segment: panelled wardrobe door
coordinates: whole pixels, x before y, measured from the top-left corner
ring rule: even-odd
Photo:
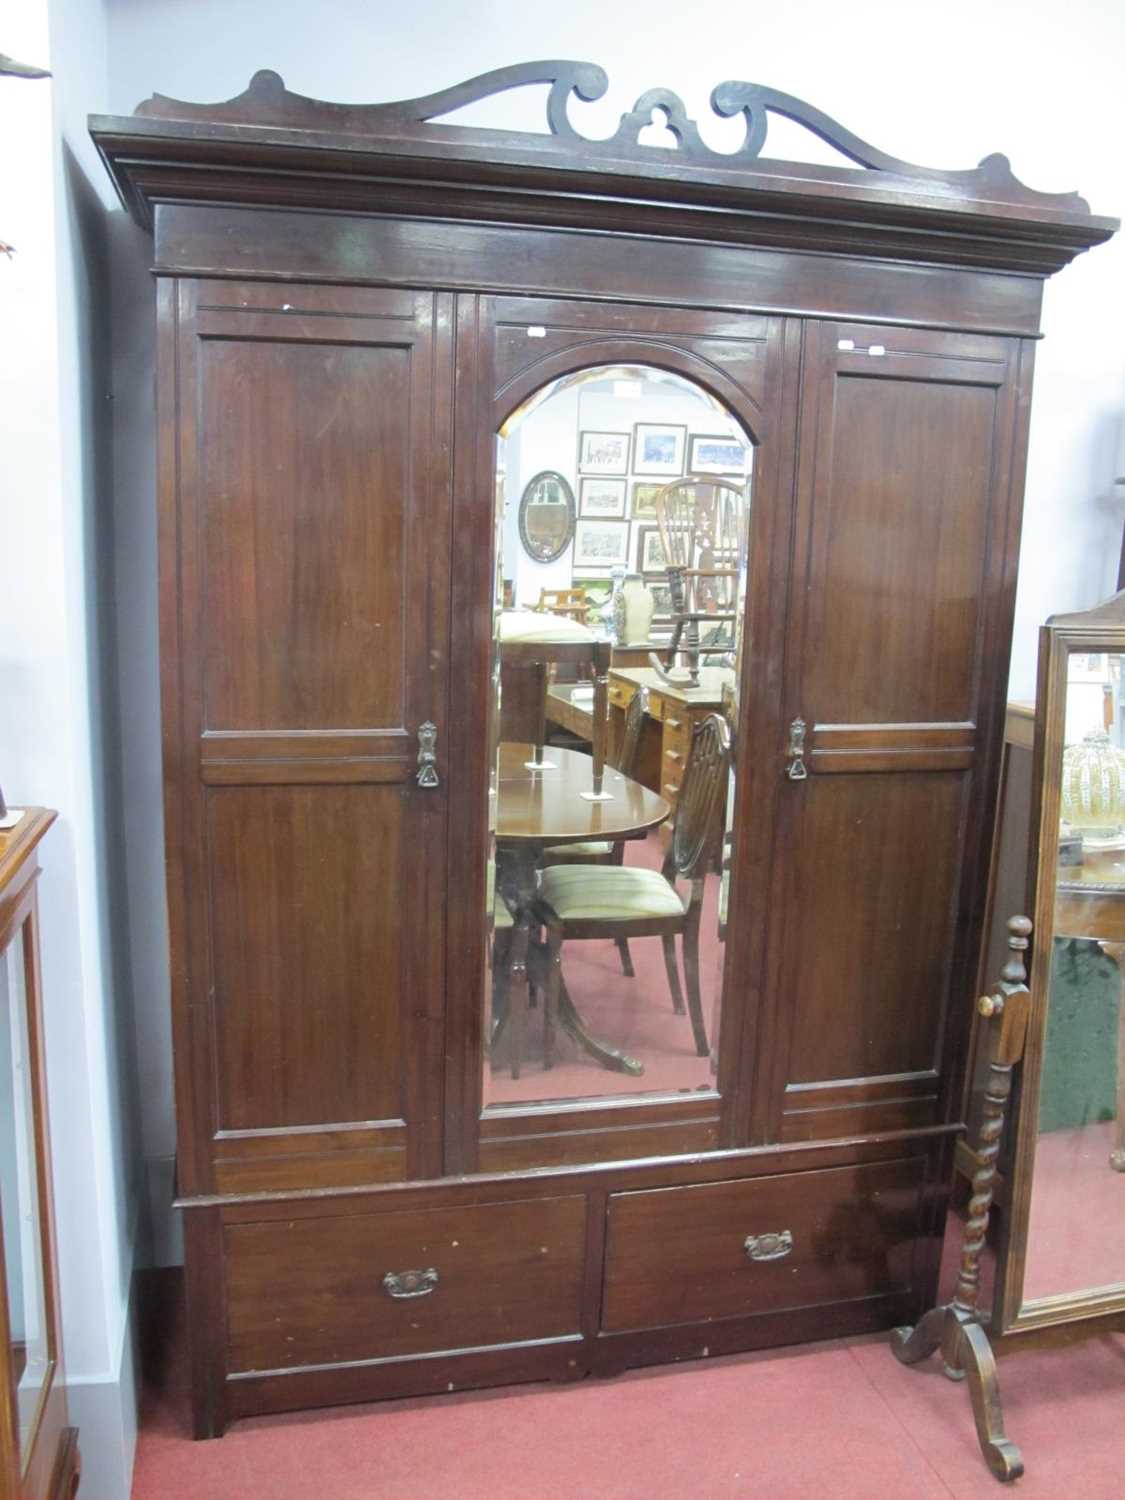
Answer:
[[[757,1100],[760,1137],[793,1140],[938,1123],[949,1062],[945,1037],[951,1000],[965,1009],[979,914],[973,905],[1000,724],[995,685],[1003,676],[1014,579],[1005,539],[1021,485],[1012,485],[1014,418],[1023,355],[1019,341],[919,330],[820,323],[809,326],[785,686],[785,741],[776,748],[782,787],[770,952],[770,991],[786,999],[772,1014],[772,1078]]]
[[[449,298],[405,290],[185,281],[164,283],[162,594],[170,908],[177,1035],[180,1193],[257,1191],[387,1181],[433,1174],[440,1160],[438,1067],[442,1016],[448,598]],[[421,742],[436,737],[436,768],[419,777]]]

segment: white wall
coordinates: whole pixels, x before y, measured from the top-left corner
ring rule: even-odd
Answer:
[[[257,67],[276,68],[295,91],[334,100],[369,101],[421,95],[497,66],[533,58],[566,57],[599,61],[611,74],[608,100],[571,109],[576,123],[590,135],[607,134],[643,89],[662,83],[679,91],[712,143],[735,142],[738,122],[708,122],[708,92],[723,78],[747,78],[800,95],[888,153],[938,168],[970,167],[990,151],[1007,151],[1018,176],[1038,190],[1083,190],[1096,213],[1125,214],[1125,178],[1121,166],[1121,81],[1125,74],[1125,7],[1120,0],[952,0],[926,5],[895,0],[789,0],[782,6],[735,7],[726,0],[617,0],[574,0],[560,7],[513,6],[509,0],[417,0],[408,8],[350,0],[150,0],[110,0],[110,107],[126,113],[152,92],[210,101],[239,93]],[[1034,690],[1035,629],[1047,613],[1091,604],[1114,587],[1124,505],[1113,493],[1114,461],[1125,402],[1125,238],[1071,265],[1048,285],[1036,382],[1011,688],[1020,697]],[[141,527],[128,631],[143,667],[126,708],[146,817],[137,835],[144,876],[133,933],[146,947],[138,1020],[144,1074],[153,1081],[145,1101],[145,1146],[150,1158],[170,1151],[171,1123],[158,869],[153,598],[150,572],[150,460],[137,453],[126,476],[119,466],[118,513]],[[527,91],[459,116],[465,122],[543,128],[542,91]],[[794,128],[771,127],[771,154],[825,158],[815,143]],[[148,326],[144,316],[128,330],[128,354],[118,382],[136,368]]]
[[[51,83],[0,80],[0,128],[7,143],[1,233],[18,247],[14,260],[0,262],[0,323],[5,333],[5,358],[0,364],[0,408],[4,419],[3,524],[8,563],[0,599],[0,699],[4,704],[0,765],[8,801],[55,806],[61,816],[42,847],[41,911],[44,989],[64,1347],[73,1418],[83,1429],[84,1493],[111,1500],[127,1496],[136,1418],[128,1318],[139,1161],[131,1004],[124,972],[127,908],[115,899],[122,878],[111,560],[110,375],[104,177],[85,138],[84,113],[105,105],[107,83],[105,14],[96,0],[26,0],[5,14],[4,50],[53,69]]]

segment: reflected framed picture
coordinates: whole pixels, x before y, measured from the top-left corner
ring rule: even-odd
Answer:
[[[581,474],[625,476],[629,473],[630,435],[626,433],[584,431],[579,434],[578,470]]]
[[[665,573],[652,573],[644,576],[644,582],[654,599],[654,620],[670,620],[672,613],[672,604],[671,589]]]
[[[730,435],[692,434],[690,439],[688,468],[690,473],[700,475],[745,476],[749,468],[749,445]]]
[[[579,511],[581,515],[606,519],[624,518],[626,512],[626,497],[627,481],[623,478],[590,478],[580,479],[580,494]]]
[[[641,525],[634,528],[636,534],[635,557],[635,571],[645,574],[659,574],[663,576],[666,568],[666,560],[661,540],[659,527],[655,525]]]
[[[647,519],[656,521],[655,499],[659,491],[663,486],[659,483],[635,480],[632,485],[631,500],[631,517],[634,521]]]
[[[638,475],[656,475],[670,479],[683,475],[687,428],[684,424],[636,423],[634,430],[633,472]]]
[[[617,566],[628,566],[629,556],[630,526],[627,521],[603,520],[580,518],[576,528],[572,566],[607,571]]]

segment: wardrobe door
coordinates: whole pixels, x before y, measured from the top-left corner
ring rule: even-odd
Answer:
[[[437,1170],[439,1137],[446,772],[442,739],[446,719],[449,579],[449,298],[403,290],[187,281],[162,287],[162,637],[170,904],[182,1193],[255,1191],[396,1180]],[[436,727],[436,773],[419,780],[420,728]]]
[[[1004,538],[1018,519],[1019,484],[1013,480],[1019,390],[1029,376],[1018,341],[917,330],[821,324],[809,328],[803,389],[793,576],[788,613],[783,742],[773,749],[782,789],[766,992],[777,998],[768,1019],[767,1078],[757,1095],[758,1138],[805,1139],[933,1124],[945,1117],[953,1048],[946,1040],[949,999],[969,1014],[983,840],[987,837],[1011,618],[1014,560]]]

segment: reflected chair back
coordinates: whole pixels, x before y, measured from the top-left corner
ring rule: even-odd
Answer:
[[[699,880],[709,873],[718,872],[721,865],[724,799],[728,788],[731,747],[729,728],[721,714],[709,714],[696,724],[675,815],[669,857],[675,876],[687,880]]]

